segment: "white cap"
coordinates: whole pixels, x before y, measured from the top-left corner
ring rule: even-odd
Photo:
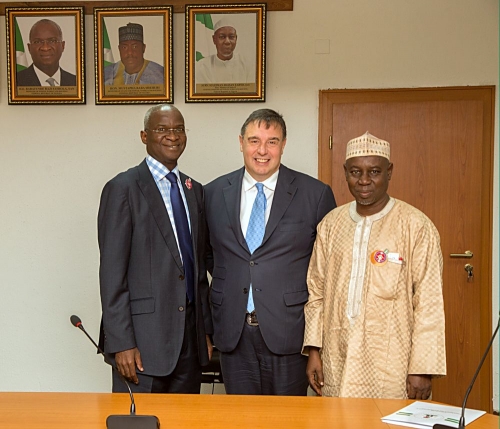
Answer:
[[[236,31],[236,28],[232,20],[228,17],[224,17],[215,23],[214,28],[214,32],[223,27],[231,27],[235,29]]]
[[[350,158],[364,156],[379,156],[384,157],[390,160],[390,144],[386,141],[380,139],[372,135],[368,131],[363,135],[353,139],[348,142],[346,150],[346,160]]]

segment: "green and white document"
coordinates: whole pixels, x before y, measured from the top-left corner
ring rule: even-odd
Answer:
[[[441,424],[453,427],[458,428],[459,421],[461,414],[461,408],[459,407],[436,404],[429,402],[417,401],[388,416],[382,417],[382,421],[389,424],[398,425],[414,428],[429,429],[435,424]],[[465,408],[465,423],[466,425],[485,414],[485,411],[472,410]]]

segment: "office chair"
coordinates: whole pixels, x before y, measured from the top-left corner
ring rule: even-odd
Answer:
[[[223,377],[221,369],[220,360],[220,353],[218,349],[214,346],[212,357],[208,365],[202,368],[202,383],[212,384],[212,395],[214,392],[214,388],[216,383],[223,383]]]

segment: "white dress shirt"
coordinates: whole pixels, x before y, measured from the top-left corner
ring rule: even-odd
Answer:
[[[258,192],[255,184],[259,183],[245,170],[242,182],[242,187],[240,209],[240,222],[243,235],[246,236],[248,226],[254,202]],[[267,202],[265,216],[265,220],[266,226],[269,217],[274,196],[274,193],[278,179],[279,169],[265,181],[261,182],[264,186],[264,192]]]
[[[52,77],[54,80],[54,86],[60,86],[61,80],[61,69],[59,68],[53,76],[49,76],[39,69],[34,65],[33,64],[33,68],[41,84],[41,86],[52,86],[46,80]]]

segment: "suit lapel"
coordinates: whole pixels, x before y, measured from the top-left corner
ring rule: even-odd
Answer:
[[[243,167],[228,178],[229,185],[223,189],[224,200],[230,223],[238,243],[249,253],[249,250],[241,229],[240,217],[241,203],[241,189],[244,171]]]
[[[288,208],[298,188],[293,183],[295,178],[292,172],[285,166],[281,165],[271,209],[271,212],[267,223],[262,245],[267,241],[274,231]]]
[[[183,270],[180,256],[177,244],[167,211],[162,197],[147,165],[144,160],[138,167],[139,176],[137,180],[137,183],[149,205],[152,214],[165,241],[168,248],[172,254],[176,263],[181,271]]]
[[[34,69],[34,65],[33,64],[29,67],[30,73],[30,81],[29,85],[37,86],[41,86],[41,83]]]

